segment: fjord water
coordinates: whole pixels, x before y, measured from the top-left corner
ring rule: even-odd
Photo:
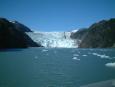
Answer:
[[[109,83],[109,86],[104,86],[101,84],[103,86],[99,86],[99,87],[114,87],[115,85],[115,80],[114,82],[115,76],[115,67],[114,63],[113,62],[115,62],[115,49],[86,49],[68,48],[30,48],[26,49],[14,49],[0,52],[0,87],[91,87],[91,86],[87,86],[87,84],[98,83],[96,82],[107,81],[112,81],[105,84],[108,85]],[[98,87],[98,86],[93,86],[94,87]],[[110,63],[110,66],[108,64]],[[114,64],[112,65],[111,65],[112,63]]]

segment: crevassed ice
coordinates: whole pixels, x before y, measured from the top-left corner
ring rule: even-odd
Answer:
[[[74,48],[78,47],[77,42],[77,40],[74,40],[70,38],[71,32],[32,32],[34,33],[30,32],[28,33],[27,33],[34,41],[40,44],[45,47],[61,47],[70,48]]]

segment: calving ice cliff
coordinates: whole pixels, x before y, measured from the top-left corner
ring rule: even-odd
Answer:
[[[56,47],[71,48],[77,48],[78,46],[77,42],[78,42],[76,38],[76,40],[71,38],[72,37],[70,37],[72,32],[27,32],[27,33],[36,43],[40,44],[45,47]]]

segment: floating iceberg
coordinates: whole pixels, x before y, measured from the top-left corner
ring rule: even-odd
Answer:
[[[109,63],[106,63],[105,66],[113,68],[115,68],[115,62],[111,63],[113,62]]]

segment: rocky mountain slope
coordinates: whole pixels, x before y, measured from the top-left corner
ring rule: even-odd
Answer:
[[[71,35],[71,38],[76,39],[80,39],[81,41],[79,44],[79,48],[103,48],[114,47],[115,45],[115,18],[113,18],[109,20],[103,20],[90,26],[89,28],[80,30],[77,32]]]
[[[31,31],[30,29],[21,24],[17,22],[13,23],[4,18],[0,18],[0,48],[4,49],[5,48],[20,48],[33,47],[37,47],[35,46],[39,47],[41,45],[39,45],[32,40],[25,32],[28,31],[28,32]]]
[[[15,29],[16,29],[23,32],[31,32],[33,31],[26,26],[17,21],[9,21],[14,25]]]

